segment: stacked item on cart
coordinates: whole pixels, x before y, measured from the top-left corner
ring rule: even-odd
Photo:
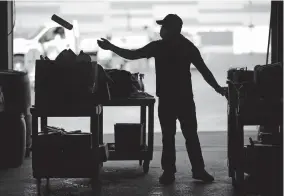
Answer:
[[[281,99],[283,96],[283,64],[279,62],[280,63],[276,63],[264,65],[259,65],[255,66],[254,71],[254,81],[256,86],[258,87],[260,95],[265,99],[271,99],[276,98]]]
[[[243,68],[237,69],[236,68],[228,70],[228,79],[232,82],[236,90],[236,95],[240,100],[240,106],[241,112],[248,121],[254,121],[260,117],[265,120],[273,114],[282,114],[281,106],[283,97],[282,98],[283,90],[283,65],[280,63],[274,63],[276,64],[260,65],[255,66],[254,70],[247,70],[247,68]]]
[[[92,133],[84,133],[80,130],[70,131],[66,131],[62,128],[54,127],[50,126],[46,126],[44,131],[38,133],[37,142],[37,150],[41,152],[41,155],[38,155],[35,165],[40,166],[45,168],[58,169],[65,165],[66,170],[74,168],[82,162],[86,162],[86,164],[90,161],[88,155],[91,151],[92,147]],[[101,144],[100,149],[100,159],[103,162],[107,160],[108,153],[107,155],[108,150]],[[52,161],[49,157],[53,157]]]
[[[283,160],[282,161],[283,153],[282,145],[276,144],[273,142],[268,143],[263,143],[263,141],[257,141],[259,140],[253,141],[250,137],[250,144],[244,147],[244,155],[245,165],[244,172],[248,174],[247,178],[245,179],[246,191],[251,193],[260,194],[258,193],[267,194],[272,193],[271,190],[275,193],[283,192],[280,190],[283,186],[282,182]]]
[[[64,50],[59,54],[55,60],[50,60],[41,56],[41,60],[36,61],[35,90],[35,104],[37,108],[50,108],[54,107],[57,108],[84,107],[90,107],[95,103],[110,100],[110,97],[107,84],[111,82],[110,78],[105,74],[102,67],[95,62],[91,62],[91,58],[82,51],[77,55],[71,50]]]
[[[60,128],[46,126],[44,132],[39,132],[36,140],[34,146],[36,146],[36,153],[34,158],[33,156],[33,166],[37,175],[41,176],[42,173],[47,174],[51,176],[59,176],[63,173],[67,173],[76,168],[80,165],[80,162],[86,162],[88,164],[90,162],[88,154],[91,152],[91,133],[81,133],[81,131],[66,132],[65,130]],[[90,168],[90,165],[87,165],[86,168]]]
[[[114,149],[119,152],[130,152],[128,153],[135,152],[139,152],[145,148],[143,145],[144,138],[143,133],[143,126],[145,125],[138,123],[116,123],[114,126],[114,137],[115,143],[113,144],[109,144],[112,149]],[[130,139],[125,139],[127,138],[132,138]]]
[[[110,93],[111,99],[115,99],[136,98],[141,98],[152,96],[145,92],[145,88],[143,80],[144,78],[144,74],[138,73],[132,73],[128,71],[124,70],[112,69],[106,69],[105,71],[108,76],[112,81],[109,86]]]
[[[279,125],[275,124],[275,120],[277,120],[276,122],[283,119],[283,63],[272,63],[274,64],[260,65],[255,66],[254,71],[254,83],[255,85],[262,103],[262,108],[261,109],[271,115],[271,122],[268,121],[268,125],[264,126],[260,126],[259,132],[259,136],[258,140],[265,144],[281,144],[280,138],[283,138],[280,134],[281,130],[279,130]],[[265,130],[269,128],[271,130]]]
[[[143,82],[144,74],[136,73],[132,73],[128,71],[115,69],[105,69],[96,62],[92,62],[90,56],[81,51],[77,56],[72,50],[68,50],[64,50],[59,54],[55,60],[50,60],[46,57],[41,56],[41,60],[36,60],[35,99],[35,104],[39,109],[39,106],[48,108],[53,107],[62,107],[64,106],[69,107],[77,105],[78,106],[88,106],[98,102],[103,103],[112,99],[120,99],[146,97],[151,96],[144,92],[144,84]]]

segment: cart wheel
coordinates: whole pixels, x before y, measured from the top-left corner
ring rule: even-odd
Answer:
[[[93,191],[95,191],[100,188],[102,183],[99,179],[95,178],[92,178],[91,181],[91,186]]]
[[[41,178],[37,178],[36,181],[37,179],[37,194],[40,196],[41,194]]]
[[[25,154],[25,158],[30,158],[30,153],[32,151],[28,148],[27,147]]]
[[[139,160],[139,166],[142,166],[142,160]]]
[[[102,189],[102,182],[100,180],[96,180],[92,179],[91,182],[91,186],[93,194],[94,195],[101,195]]]
[[[243,191],[244,189],[244,172],[238,171],[239,170],[235,170],[233,171],[232,180],[232,184],[234,188],[238,191]]]
[[[50,188],[50,179],[48,178],[46,178],[46,188],[48,192]]]
[[[233,170],[231,174],[232,176],[231,175],[232,180],[232,184],[234,188],[237,188],[237,183],[236,176],[236,172],[234,171]]]
[[[143,165],[143,171],[146,175],[147,174],[149,170],[149,166],[150,162],[149,160],[144,160]]]

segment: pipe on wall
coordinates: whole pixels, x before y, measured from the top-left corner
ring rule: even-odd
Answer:
[[[7,23],[8,30],[8,34],[7,32],[8,38],[7,36],[8,54],[8,69],[12,69],[13,67],[13,42],[14,38],[13,34],[15,23],[14,19],[15,9],[15,3],[14,5],[15,0],[13,1],[8,1],[7,4],[7,17],[8,25]]]
[[[271,61],[272,63],[281,62],[283,63],[283,1],[272,1],[271,4],[271,18],[272,16],[271,25],[271,35],[272,33],[271,40]]]
[[[0,22],[1,26],[0,37],[0,57],[1,61],[0,66],[0,70],[5,70],[14,68],[13,67],[13,32],[11,32],[13,28],[13,12],[14,2],[12,1],[0,1]],[[11,33],[10,34],[10,35],[7,34]]]

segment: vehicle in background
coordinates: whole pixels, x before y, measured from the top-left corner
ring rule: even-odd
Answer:
[[[69,49],[73,50],[77,54],[81,50],[92,56],[96,55],[96,46],[88,46],[79,44],[79,33],[78,24],[76,20],[72,21],[73,27],[72,31],[64,28],[58,24],[52,21],[52,22],[47,23],[40,27],[31,34],[27,36],[15,36],[13,45],[14,49],[13,60],[14,69],[27,72],[29,75],[30,81],[33,86],[35,77],[35,60],[40,59],[40,55],[46,56],[51,59],[55,59],[60,52],[65,49]]]
[[[26,71],[29,75],[30,80],[31,84],[34,84],[35,68],[35,60],[40,59],[40,55],[46,56],[51,59],[55,59],[60,52],[65,49],[71,49],[75,52],[78,52],[78,37],[79,37],[77,21],[73,21],[73,30],[68,30],[64,28],[58,24],[52,21],[52,22],[47,23],[40,27],[29,36],[25,37],[14,38],[13,48],[14,52],[13,64],[15,70]]]
[[[100,37],[94,36],[91,37],[93,38],[88,37],[83,39],[84,38],[80,38],[80,40],[79,49],[85,51],[83,52],[91,56],[92,61],[97,61],[97,55],[99,48],[98,43],[97,45],[97,40],[101,38]]]

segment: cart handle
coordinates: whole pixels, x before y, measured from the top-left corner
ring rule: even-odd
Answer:
[[[246,82],[236,83],[231,80],[227,80],[227,83],[229,83],[233,85],[235,89],[238,93],[239,94],[241,89],[246,85],[244,84],[247,84],[251,82]],[[237,85],[241,85],[240,86],[238,89]]]

